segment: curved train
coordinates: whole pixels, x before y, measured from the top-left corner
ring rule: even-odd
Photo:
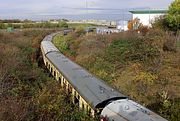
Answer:
[[[78,105],[81,109],[85,111],[90,115],[95,116],[96,114],[99,115],[101,120],[104,121],[167,121],[167,120],[158,115],[137,103],[129,99],[128,98],[128,97],[114,89],[105,83],[105,82],[93,75],[83,68],[69,59],[65,56],[55,47],[51,41],[52,41],[53,37],[63,32],[58,32],[46,36],[41,43],[41,49],[44,63],[48,69],[55,78],[65,90],[65,91],[71,95],[72,101],[74,104]]]

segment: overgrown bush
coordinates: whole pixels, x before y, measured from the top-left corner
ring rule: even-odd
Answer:
[[[0,121],[12,121],[29,120],[38,121],[42,120],[51,121],[55,120],[60,121],[64,120],[65,121],[76,121],[83,120],[81,121],[92,120],[96,120],[90,117],[82,111],[80,111],[77,107],[70,103],[69,99],[69,95],[66,95],[60,87],[59,83],[49,76],[48,72],[45,68],[41,58],[40,53],[39,46],[40,48],[40,42],[45,35],[53,31],[32,31],[34,30],[26,32],[6,33],[0,33],[0,49],[1,47],[0,56],[0,86],[1,84],[0,93]]]
[[[167,32],[161,29],[157,29],[153,28],[146,31],[146,28],[144,34],[137,34],[137,32],[125,32],[116,34],[106,35],[100,35],[92,34],[76,36],[74,40],[69,43],[70,49],[76,52],[76,55],[72,59],[88,70],[121,91],[121,92],[130,97],[141,104],[148,106],[152,110],[161,115],[169,120],[179,120],[179,115],[178,115],[180,107],[178,101],[180,96],[179,93],[180,89],[178,86],[180,82],[176,80],[180,80],[180,69],[180,57],[179,59],[180,52],[177,48],[178,44],[177,43],[178,37],[172,33],[168,31]],[[164,99],[160,96],[163,89],[168,93],[168,99]]]
[[[68,24],[64,21],[59,21],[58,26],[61,28],[68,28]]]
[[[108,49],[107,53],[110,60],[115,62],[116,61],[122,62],[131,61],[143,61],[143,62],[148,60],[151,59],[156,58],[159,53],[158,49],[157,48],[153,46],[147,40],[146,42],[146,38],[132,38],[128,40],[126,40],[120,39],[113,42],[111,44]]]

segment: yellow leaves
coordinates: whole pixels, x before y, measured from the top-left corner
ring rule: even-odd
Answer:
[[[137,62],[138,63],[132,63],[131,66],[133,72],[138,73],[142,70],[142,64]]]
[[[142,23],[139,22],[141,21],[137,18],[134,19],[130,21],[129,21],[128,25],[128,29],[131,30],[136,30],[140,28],[141,26],[142,28]]]
[[[133,80],[135,83],[140,83],[144,85],[153,85],[155,80],[157,80],[158,77],[157,76],[152,74],[148,72],[141,72],[137,74]]]
[[[99,71],[98,71],[97,75],[100,77],[104,78],[108,76],[108,73],[106,71],[102,70],[101,70]]]

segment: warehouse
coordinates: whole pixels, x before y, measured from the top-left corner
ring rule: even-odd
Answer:
[[[158,16],[165,15],[167,12],[167,10],[135,10],[131,11],[128,11],[133,14],[133,20],[136,18],[138,18],[143,25],[146,26],[150,27],[152,22],[156,19],[154,18],[160,17]]]

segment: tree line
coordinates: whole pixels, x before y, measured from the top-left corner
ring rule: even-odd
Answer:
[[[33,22],[27,21],[27,22],[15,20],[4,20],[2,21],[1,19],[0,24],[0,29],[6,29],[10,27],[16,29],[31,28],[68,28],[68,23],[67,25],[66,21],[60,21],[57,23],[53,23],[46,21],[47,22],[42,22],[36,23],[38,22]]]

